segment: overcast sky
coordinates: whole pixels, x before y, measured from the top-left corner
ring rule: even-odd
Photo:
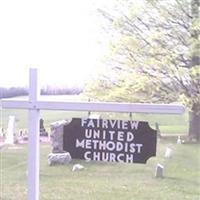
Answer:
[[[95,65],[100,51],[96,41],[96,31],[93,26],[94,22],[91,17],[92,1],[88,0],[80,1],[82,0],[0,0],[0,86],[10,86],[27,85],[28,81],[28,68],[38,68],[40,77],[42,84],[53,84],[60,85],[77,84],[83,82],[90,74],[90,72],[95,70]]]

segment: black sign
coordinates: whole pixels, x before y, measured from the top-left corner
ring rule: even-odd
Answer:
[[[116,162],[137,163],[145,163],[151,157],[156,155],[156,130],[150,129],[148,122],[134,121],[115,120],[105,119],[87,119],[73,118],[69,124],[64,126],[63,149],[67,151],[71,154],[72,158],[98,161]]]

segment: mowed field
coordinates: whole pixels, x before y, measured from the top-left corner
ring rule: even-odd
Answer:
[[[187,134],[188,130],[188,112],[182,115],[175,115],[161,114],[163,115],[155,114],[142,114],[132,113],[132,120],[148,121],[151,127],[155,129],[155,123],[158,123],[162,134],[178,134],[183,135]],[[41,110],[41,116],[44,120],[44,125],[49,133],[51,123],[60,120],[66,119],[70,119],[74,117],[87,117],[89,112],[83,112],[61,111],[57,111]],[[27,122],[28,115],[28,111],[24,110],[10,109],[2,109],[1,112],[1,116],[0,127],[7,128],[8,121],[9,115],[14,115],[16,118],[16,134],[21,129],[27,129],[28,125],[28,120]],[[80,95],[60,95],[55,96],[51,95],[52,96],[41,96],[41,98],[46,100],[63,101],[85,101],[84,97]],[[106,119],[130,119],[129,113],[119,113],[104,112],[100,113],[91,113],[93,114],[97,114]],[[28,97],[20,97],[16,99],[25,99]]]
[[[105,162],[86,162],[82,160],[73,160],[70,164],[63,166],[48,166],[47,157],[50,151],[50,144],[40,144],[40,200],[127,200],[184,200],[200,200],[200,156],[199,158],[200,149],[198,144],[176,144],[175,140],[167,138],[158,140],[157,149],[157,156],[149,159],[146,164],[107,163]],[[4,147],[0,150],[0,200],[27,200],[27,189],[26,185],[27,173],[27,145],[8,146]],[[164,178],[155,178],[155,168],[158,163],[164,165]],[[72,171],[73,165],[78,163],[82,165],[86,168],[81,171]],[[167,147],[172,148],[172,158],[165,158],[164,155]]]
[[[135,120],[148,121],[153,129],[156,122],[160,124],[161,133],[176,137],[163,137],[157,141],[157,156],[149,159],[146,164],[109,163],[103,162],[86,162],[83,160],[73,160],[70,164],[63,166],[49,166],[47,160],[48,155],[51,151],[51,147],[49,143],[40,143],[40,200],[134,200],[175,200],[179,199],[184,200],[200,200],[200,156],[199,158],[200,149],[199,144],[176,144],[177,135],[186,135],[188,127],[188,116],[186,112],[184,115],[157,115],[133,114],[131,119]],[[0,200],[26,200],[27,198],[27,144],[18,144],[13,146],[5,146],[0,149]],[[49,132],[50,123],[58,120],[67,119],[74,117],[86,117],[88,113],[84,112],[49,111],[41,111],[41,116],[44,120],[45,127]],[[1,110],[1,127],[7,128],[8,119],[9,115],[15,115],[17,120],[16,125],[16,131],[27,128],[27,111],[23,110]],[[130,119],[129,113],[99,113],[103,118],[116,119]],[[83,99],[79,96],[49,96],[41,98],[52,100],[61,100],[78,101]],[[164,166],[164,178],[155,178],[155,169],[158,162]],[[84,166],[84,170],[72,172],[73,165],[78,163]],[[172,149],[172,158],[165,158],[165,152],[167,147]]]

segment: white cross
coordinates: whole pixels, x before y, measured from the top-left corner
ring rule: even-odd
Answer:
[[[39,101],[39,95],[40,89],[38,86],[37,69],[30,69],[29,76],[29,101],[17,100],[1,100],[0,105],[3,108],[7,108],[28,109],[29,113],[28,138],[29,136],[28,143],[28,200],[39,200],[39,146],[39,128],[40,110],[56,110],[79,111],[88,111],[111,112],[116,112],[139,113],[152,113],[175,114],[182,114],[184,111],[184,106],[176,104],[153,104],[115,103],[101,103],[79,102],[59,102]]]

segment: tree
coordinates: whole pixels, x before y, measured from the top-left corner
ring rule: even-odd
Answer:
[[[190,111],[190,120],[189,137],[192,139],[200,140],[200,25],[199,12],[200,4],[199,0],[172,0],[168,1],[160,0],[141,1],[134,0],[118,1],[118,7],[116,6],[114,11],[110,10],[103,10],[99,9],[99,11],[109,23],[110,31],[112,35],[111,49],[112,51],[109,57],[107,72],[94,84],[90,85],[86,90],[86,94],[93,94],[98,91],[97,95],[102,99],[110,99],[119,101],[142,102],[163,102],[167,103],[180,101],[184,103]],[[103,88],[103,93],[99,94],[99,87]]]

